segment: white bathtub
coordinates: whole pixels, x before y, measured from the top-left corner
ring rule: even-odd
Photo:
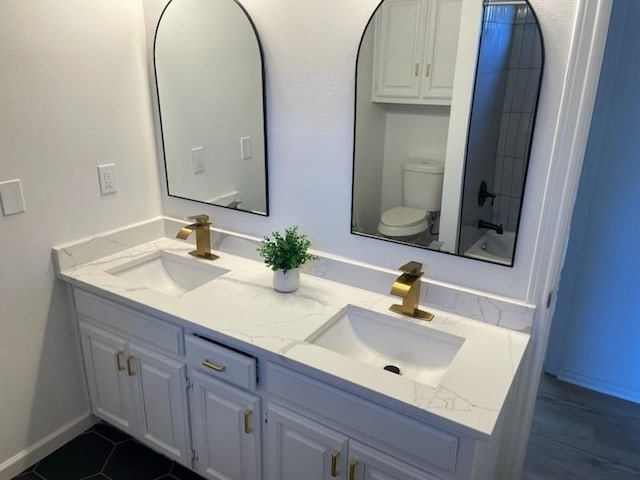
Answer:
[[[464,254],[464,256],[498,263],[511,266],[515,240],[515,232],[505,232],[500,236],[494,231],[488,231],[478,239]]]

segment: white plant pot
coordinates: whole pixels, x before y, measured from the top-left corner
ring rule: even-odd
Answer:
[[[273,281],[273,285],[274,289],[280,292],[284,293],[288,293],[296,291],[300,285],[300,272],[298,268],[294,268],[296,269],[289,270],[285,273],[281,270],[274,271]]]

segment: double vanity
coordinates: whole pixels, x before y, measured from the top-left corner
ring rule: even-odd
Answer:
[[[161,453],[211,479],[253,480],[336,479],[492,479],[501,441],[501,424],[508,411],[508,396],[529,340],[529,334],[493,325],[423,304],[435,317],[430,323],[389,312],[394,297],[347,284],[349,265],[331,266],[335,260],[322,256],[303,278],[300,290],[292,294],[277,293],[271,286],[272,272],[254,258],[258,239],[231,234],[214,236],[214,247],[220,258],[211,262],[188,255],[194,245],[174,238],[180,223],[171,219],[161,218],[53,249],[59,277],[71,285],[93,413]],[[343,271],[345,283],[320,277],[320,271]]]

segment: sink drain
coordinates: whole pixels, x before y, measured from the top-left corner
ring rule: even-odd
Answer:
[[[386,365],[385,367],[384,365],[384,370],[388,371],[395,374],[400,375],[401,373],[400,368],[394,365]]]

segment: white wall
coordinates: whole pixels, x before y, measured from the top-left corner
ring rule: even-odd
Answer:
[[[374,26],[373,20],[363,37],[358,59],[357,86],[357,122],[355,132],[356,143],[354,164],[354,173],[355,181],[353,187],[353,221],[358,223],[360,228],[367,233],[376,233],[381,214],[381,196],[385,138],[385,123],[386,119],[384,105],[371,101],[373,77]]]
[[[66,0],[2,0],[0,8],[0,181],[16,178],[22,179],[27,212],[0,218],[0,331],[0,471],[3,463],[43,437],[88,411],[69,301],[64,285],[54,280],[51,246],[160,214],[159,183],[148,97],[143,17],[140,3],[129,0],[96,0],[79,2]],[[120,189],[117,194],[100,197],[96,164],[115,162]]]
[[[449,121],[449,106],[423,106],[386,104],[386,123],[381,207],[382,211],[399,206],[403,204],[403,163],[409,159],[415,160],[430,159],[444,161]]]

